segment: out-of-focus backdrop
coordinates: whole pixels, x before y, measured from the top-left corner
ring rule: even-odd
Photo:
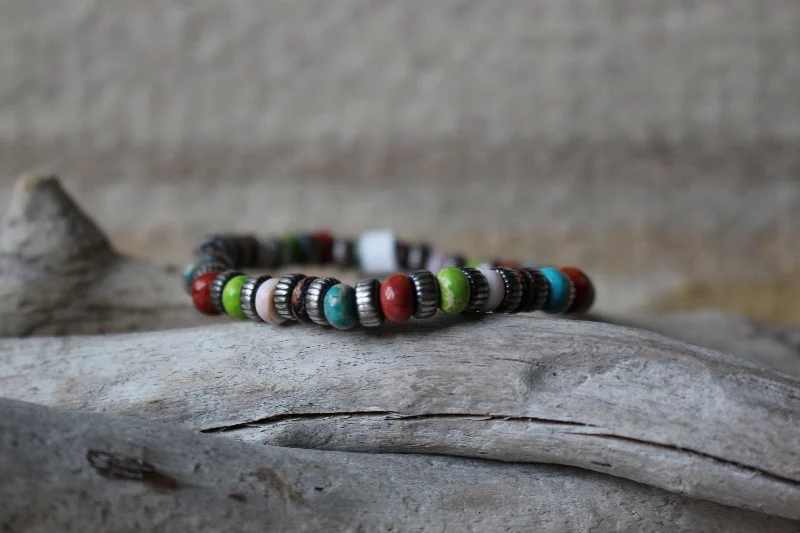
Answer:
[[[797,0],[411,0],[403,2],[380,0],[170,0],[135,2],[127,0],[10,0],[0,3],[0,208],[5,208],[14,179],[22,172],[55,172],[124,252],[176,262],[184,261],[195,239],[208,232],[245,230],[268,233],[324,227],[354,236],[364,229],[392,227],[404,238],[428,240],[448,251],[586,265],[600,286],[599,308],[611,311],[717,308],[778,323],[800,323],[800,4]]]

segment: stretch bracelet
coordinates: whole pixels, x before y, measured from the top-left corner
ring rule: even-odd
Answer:
[[[413,317],[420,319],[430,318],[439,310],[448,315],[463,313],[512,313],[542,311],[549,313],[586,313],[595,301],[595,289],[587,274],[575,267],[542,267],[510,261],[482,261],[441,253],[424,244],[410,244],[397,241],[390,231],[364,233],[358,240],[336,239],[327,232],[264,238],[247,235],[217,235],[204,238],[194,250],[195,259],[184,269],[183,282],[197,310],[206,315],[226,314],[234,318],[279,324],[291,321],[348,329],[356,326],[379,327],[386,322],[402,323]],[[257,268],[278,268],[289,265],[333,265],[344,268],[356,268],[367,273],[383,273],[400,270],[381,281],[373,277],[361,280],[352,287],[332,278],[292,273],[276,278],[266,275],[247,275],[241,270]]]

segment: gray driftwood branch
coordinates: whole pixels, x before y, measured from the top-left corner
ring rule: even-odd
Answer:
[[[19,402],[0,400],[0,498],[0,527],[3,531],[50,532],[203,531],[354,531],[528,531],[547,532],[602,531],[663,532],[706,531],[787,533],[799,530],[797,522],[684,497],[630,481],[573,468],[537,464],[517,465],[457,458],[412,455],[358,454],[257,446],[153,423],[93,414],[63,412]]]
[[[127,414],[248,441],[327,450],[432,453],[522,463],[541,462],[575,466],[637,481],[687,496],[794,519],[800,519],[800,381],[745,360],[641,330],[600,323],[499,316],[469,322],[457,319],[408,324],[380,331],[329,332],[316,328],[275,328],[248,323],[231,323],[179,330],[97,336],[16,338],[0,341],[0,390],[3,396],[64,408]],[[198,323],[176,281],[176,269],[120,257],[52,179],[22,181],[0,234],[0,313],[3,335],[121,331]],[[796,366],[780,363],[791,372]]]

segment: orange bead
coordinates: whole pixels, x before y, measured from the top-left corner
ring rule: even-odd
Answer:
[[[414,304],[414,296],[412,283],[406,275],[398,273],[390,276],[381,284],[379,295],[381,308],[387,320],[393,323],[402,323],[408,320],[412,316]]]
[[[211,316],[221,314],[215,308],[212,302],[210,294],[211,284],[220,272],[209,272],[199,276],[193,280],[191,287],[191,293],[193,302],[198,311],[203,314]]]

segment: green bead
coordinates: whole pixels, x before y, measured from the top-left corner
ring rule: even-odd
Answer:
[[[469,280],[465,273],[458,268],[451,267],[439,270],[436,275],[439,284],[440,292],[440,298],[439,307],[445,314],[457,314],[463,312],[466,308],[470,299],[470,285]]]
[[[301,252],[300,243],[298,237],[292,234],[286,234],[280,238],[281,243],[282,243],[286,253],[285,258],[285,263],[296,263],[300,262],[301,256]]]
[[[223,288],[222,300],[225,311],[229,316],[240,319],[245,319],[247,318],[241,307],[240,297],[242,286],[247,279],[247,276],[243,275],[232,278]]]
[[[476,268],[480,267],[484,262],[484,261],[478,258],[468,258],[465,265],[467,267]]]

